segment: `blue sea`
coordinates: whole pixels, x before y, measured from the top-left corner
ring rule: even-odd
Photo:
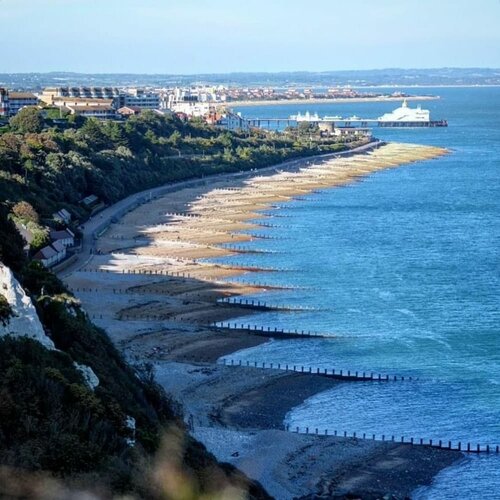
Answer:
[[[391,436],[400,436],[495,446],[500,442],[500,88],[437,88],[424,91],[442,96],[440,100],[421,102],[434,119],[447,119],[450,127],[431,129],[374,129],[375,135],[383,140],[443,146],[451,151],[447,156],[373,174],[350,186],[323,190],[268,210],[270,223],[279,227],[258,229],[277,239],[257,240],[246,246],[276,253],[245,254],[220,260],[257,266],[287,268],[289,272],[255,274],[239,278],[244,281],[297,286],[296,290],[283,290],[254,297],[269,303],[306,306],[317,310],[306,312],[269,312],[238,319],[238,323],[330,333],[333,338],[277,341],[236,353],[232,358],[357,371],[369,371],[418,377],[418,381],[395,383],[347,383],[312,397],[288,414],[285,422],[295,426]],[[500,456],[467,456],[462,462],[442,472],[431,485],[414,493],[415,499],[500,498]],[[238,109],[247,117],[287,117],[298,112],[375,118],[397,107],[396,103],[311,104],[247,107]],[[401,89],[414,94],[416,89]]]

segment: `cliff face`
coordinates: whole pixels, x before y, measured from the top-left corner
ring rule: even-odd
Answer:
[[[38,342],[51,351],[56,349],[54,343],[46,334],[39,318],[36,310],[31,300],[8,267],[0,262],[0,294],[4,296],[8,303],[11,309],[11,314],[8,319],[0,322],[0,337],[9,336],[15,338],[24,337],[29,338]],[[94,390],[99,384],[99,379],[90,367],[75,362],[74,366],[82,375],[88,387]]]
[[[0,294],[5,297],[11,308],[12,312],[12,316],[2,323],[0,323],[0,337],[8,335],[15,337],[27,337],[39,342],[48,349],[54,350],[55,346],[51,339],[47,336],[39,319],[35,308],[30,298],[16,279],[10,269],[2,263],[0,263]]]
[[[169,489],[187,478],[199,494],[195,497],[219,498],[226,487],[236,488],[244,498],[269,498],[262,488],[229,466],[221,464],[187,433],[179,413],[180,409],[149,376],[148,370],[137,370],[127,365],[104,331],[93,325],[61,282],[43,266],[27,260],[23,251],[24,242],[9,217],[10,205],[0,200],[0,498],[38,498],[79,496],[72,491],[87,492],[94,498],[111,498],[115,495],[156,499],[167,498]],[[163,456],[174,459],[176,475],[164,474]],[[33,191],[49,192],[47,186],[33,186]],[[176,450],[172,457],[170,449]]]
[[[156,385],[128,367],[103,332],[95,328],[78,306],[69,305],[70,297],[54,290],[60,286],[46,270],[36,268],[34,274],[25,269],[19,276],[27,290],[44,290],[37,305],[25,291],[8,266],[0,262],[0,288],[2,311],[0,322],[0,498],[11,497],[13,491],[19,492],[16,498],[47,498],[46,488],[76,488],[91,493],[94,498],[110,498],[115,494],[129,493],[132,498],[165,499],[172,486],[181,482],[202,496],[219,497],[226,488],[233,488],[241,498],[269,498],[262,488],[229,466],[219,464],[204,448],[186,433],[181,420],[176,414],[177,407]],[[164,453],[175,476],[168,480],[161,473]],[[37,480],[43,481],[37,487],[40,494],[33,493]],[[163,450],[176,450],[173,457]]]

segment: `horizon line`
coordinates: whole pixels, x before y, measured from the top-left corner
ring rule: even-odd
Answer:
[[[290,70],[268,71],[257,70],[253,71],[236,71],[180,73],[144,72],[100,72],[78,71],[62,70],[40,71],[7,71],[0,72],[0,75],[11,75],[15,74],[19,75],[42,74],[46,75],[55,74],[80,75],[136,75],[159,76],[202,76],[225,75],[240,75],[263,74],[275,75],[284,74],[315,74],[344,73],[348,72],[352,73],[390,71],[404,71],[445,70],[481,70],[500,71],[500,67],[484,66],[438,66],[434,67],[411,67],[407,68],[397,67],[390,67],[363,69],[346,69],[324,70]]]

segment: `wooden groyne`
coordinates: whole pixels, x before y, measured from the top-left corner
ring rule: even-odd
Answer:
[[[260,282],[255,282],[237,281],[210,277],[194,276],[187,272],[177,271],[170,271],[159,269],[122,269],[118,270],[98,268],[89,268],[87,267],[76,271],[80,273],[93,273],[116,274],[126,275],[130,276],[135,275],[154,278],[163,277],[188,279],[225,285],[241,285],[258,288],[273,290],[305,290],[311,288],[291,285],[272,284]],[[73,289],[79,291],[79,286]]]
[[[417,446],[421,446],[473,454],[500,454],[500,445],[494,445],[456,441],[446,440],[438,440],[419,438],[401,436],[400,438],[393,435],[381,435],[342,431],[316,428],[305,426],[306,427],[292,426],[285,424],[285,430],[289,432],[305,434],[311,434],[319,436],[330,436],[341,437],[351,439],[366,440],[390,443],[397,443]]]
[[[248,265],[241,263],[223,263],[221,264],[217,264],[221,267],[229,268],[239,270],[251,272],[264,272],[277,273],[294,272],[298,272],[298,270],[286,268],[270,267],[261,267]],[[201,259],[197,259],[197,261],[201,261]]]
[[[309,312],[317,312],[322,309],[312,307],[281,304],[271,304],[255,299],[247,299],[228,297],[217,299],[217,303],[221,304],[237,306],[241,308],[246,308],[255,310],[268,311]]]
[[[244,285],[257,288],[281,290],[310,290],[312,287],[308,287],[296,285],[289,285],[271,284],[262,282],[252,281],[254,282],[246,281],[239,281],[224,279],[224,283],[235,285],[233,284],[240,285]]]
[[[266,240],[272,240],[281,241],[290,240],[290,238],[286,237],[279,237],[266,235],[260,234],[256,234],[248,232],[242,232],[244,231],[240,232],[243,234],[247,234],[253,238],[257,239]]]
[[[248,361],[243,362],[241,359],[236,360],[232,358],[224,357],[219,362],[224,365],[229,366],[243,366],[257,368],[261,369],[276,370],[314,375],[332,378],[341,380],[360,381],[383,382],[392,382],[417,381],[418,379],[411,376],[390,375],[371,372],[366,372],[338,369],[331,369],[291,364]]]
[[[246,248],[241,246],[233,245],[221,245],[220,248],[222,248],[231,252],[231,253],[244,254],[273,254],[284,253],[272,250],[266,250]]]
[[[238,331],[255,335],[270,337],[278,339],[307,338],[333,338],[333,335],[326,335],[309,331],[289,330],[278,329],[277,327],[273,328],[269,327],[265,328],[262,326],[224,322],[212,322],[207,325],[210,329]]]
[[[237,253],[260,254],[280,254],[284,253],[283,251],[255,249],[241,246],[242,245],[226,244],[221,244],[220,247],[221,248]]]
[[[259,226],[267,228],[272,228],[287,229],[296,228],[296,226],[288,225],[280,225],[268,223],[258,222],[256,224]]]

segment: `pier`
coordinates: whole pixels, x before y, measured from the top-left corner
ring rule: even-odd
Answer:
[[[398,127],[407,128],[436,127],[447,127],[448,124],[446,120],[431,120],[429,110],[424,110],[419,106],[416,108],[410,108],[405,99],[400,107],[375,119],[371,118],[361,118],[354,115],[350,117],[332,116],[327,116],[321,117],[316,113],[312,114],[308,112],[304,114],[291,115],[288,119],[278,118],[268,118],[262,119],[258,118],[247,120],[250,126],[262,127],[267,124],[267,128],[272,128],[271,125],[279,129],[282,124],[288,126],[296,126],[300,123],[305,123],[314,124],[326,130],[355,128],[362,129],[376,126],[390,128]]]
[[[384,121],[377,119],[363,118],[351,117],[353,118],[330,117],[326,116],[322,117],[307,114],[302,116],[297,115],[293,115],[288,118],[260,118],[246,119],[251,127],[274,129],[279,129],[283,127],[296,127],[300,123],[309,123],[315,125],[330,125],[331,127],[344,129],[355,128],[371,128],[375,127],[392,128],[423,128],[448,127],[447,120],[411,121]]]
[[[296,126],[297,122],[294,118],[290,117],[291,118],[260,118],[246,119],[246,120],[250,127],[258,128],[262,128],[262,127],[278,129],[285,127]]]

